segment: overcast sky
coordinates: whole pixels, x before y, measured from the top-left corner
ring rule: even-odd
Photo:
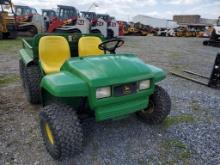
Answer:
[[[99,13],[107,13],[115,17],[119,20],[131,21],[134,16],[139,14],[144,15],[152,16],[154,17],[172,19],[173,14],[198,14],[205,18],[211,18],[216,19],[220,14],[220,0],[13,0],[14,4],[26,5],[31,6],[35,8],[39,11],[41,11],[40,9],[44,8],[48,9],[52,8],[56,8],[56,6],[60,4],[63,5],[67,5],[76,7],[80,11],[87,10],[92,3],[96,3],[100,7],[94,7],[90,10]]]

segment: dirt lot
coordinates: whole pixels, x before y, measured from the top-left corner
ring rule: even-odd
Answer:
[[[18,73],[18,51],[21,46],[21,41],[6,40],[8,41],[0,41],[0,146],[0,164],[4,165],[11,164],[43,165],[58,164],[132,164],[190,164],[194,165],[207,164],[213,165],[220,164],[220,90],[215,90],[171,75],[159,85],[164,87],[169,93],[172,99],[172,110],[170,115],[162,125],[158,126],[149,126],[137,120],[135,116],[131,116],[127,119],[97,123],[91,120],[83,125],[85,132],[85,145],[82,153],[71,160],[64,162],[54,162],[45,149],[40,134],[38,122],[38,113],[41,106],[33,106],[27,103],[20,81]],[[138,37],[125,37],[126,45],[118,51],[123,52],[131,52],[136,53],[146,62],[163,68],[168,71],[173,70],[180,71],[183,69],[193,70],[209,77],[218,48],[206,47],[202,46],[203,39],[187,38]]]

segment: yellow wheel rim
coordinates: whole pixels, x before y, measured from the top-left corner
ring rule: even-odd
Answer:
[[[53,145],[54,143],[54,137],[50,128],[48,124],[46,122],[45,126],[45,130],[50,143]]]

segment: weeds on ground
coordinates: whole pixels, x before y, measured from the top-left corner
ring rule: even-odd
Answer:
[[[171,60],[177,60],[182,56],[177,52],[171,52],[173,53],[169,53],[168,56]]]
[[[200,106],[198,101],[194,100],[192,100],[190,104],[193,111],[198,111],[202,110],[202,107]]]
[[[7,55],[16,55],[19,49],[21,49],[22,45],[21,43],[21,39],[8,39],[6,40],[0,40],[0,55],[6,54]]]
[[[19,76],[17,75],[11,74],[9,75],[0,75],[0,85],[5,85],[19,80]]]
[[[186,165],[189,164],[189,160],[191,156],[191,153],[188,146],[184,143],[181,141],[177,139],[165,139],[160,145],[160,160],[159,164],[163,165],[166,164],[177,164],[181,162]]]
[[[162,127],[165,129],[167,129],[173,125],[175,125],[181,123],[191,123],[195,122],[195,120],[193,116],[188,114],[183,114],[185,115],[175,116],[171,116],[167,117],[163,123]]]

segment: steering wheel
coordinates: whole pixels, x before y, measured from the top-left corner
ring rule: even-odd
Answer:
[[[106,52],[107,51],[108,51],[112,54],[116,54],[115,50],[120,47],[124,44],[124,40],[120,39],[111,39],[106,41],[105,41],[101,43],[98,47],[100,50],[104,50],[105,54]]]

